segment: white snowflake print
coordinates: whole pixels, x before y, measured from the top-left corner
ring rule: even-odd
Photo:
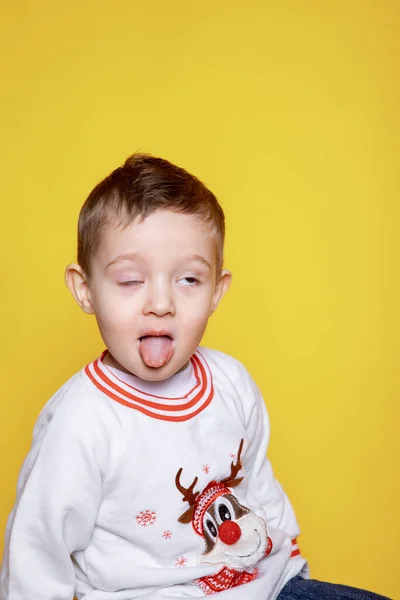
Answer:
[[[183,556],[181,557],[176,558],[174,565],[174,567],[184,567],[185,565],[188,561],[188,559]]]
[[[162,533],[162,537],[166,540],[167,540],[171,539],[172,535],[172,532],[170,530],[166,530]]]
[[[202,470],[207,474],[209,473],[210,469],[209,465],[205,464],[204,466],[203,464]]]
[[[141,511],[135,516],[137,524],[142,526],[143,527],[151,526],[155,523],[157,519],[156,512],[148,509],[147,510]]]

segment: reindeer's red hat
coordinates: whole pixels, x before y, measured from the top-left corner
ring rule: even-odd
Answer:
[[[203,518],[210,505],[219,497],[230,492],[229,488],[222,482],[212,481],[204,488],[201,494],[197,497],[194,508],[194,513],[192,519],[192,524],[195,531],[199,536],[203,537]]]

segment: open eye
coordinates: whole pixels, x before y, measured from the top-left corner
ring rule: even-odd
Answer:
[[[199,281],[197,278],[189,276],[182,278],[179,281],[184,284],[182,285],[189,286],[193,286],[200,282]]]
[[[225,504],[221,503],[218,508],[218,510],[219,516],[222,522],[232,519],[231,514],[228,508]]]
[[[207,519],[205,524],[208,530],[215,539],[217,536],[217,529],[213,522],[209,519]]]

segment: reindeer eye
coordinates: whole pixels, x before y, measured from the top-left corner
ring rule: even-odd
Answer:
[[[219,515],[222,521],[231,520],[231,518],[232,518],[229,510],[225,504],[220,504],[218,508]]]
[[[207,519],[206,524],[210,532],[213,537],[217,537],[217,530],[214,524],[211,520]]]

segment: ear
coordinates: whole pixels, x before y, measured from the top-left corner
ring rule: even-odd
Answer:
[[[78,304],[85,313],[92,314],[94,313],[94,311],[92,303],[90,290],[87,277],[80,266],[77,264],[71,264],[66,267],[65,274],[65,280],[68,287]]]
[[[221,274],[216,284],[211,308],[210,315],[215,311],[218,305],[222,298],[228,290],[231,284],[232,278],[232,273],[228,270],[224,269]]]

